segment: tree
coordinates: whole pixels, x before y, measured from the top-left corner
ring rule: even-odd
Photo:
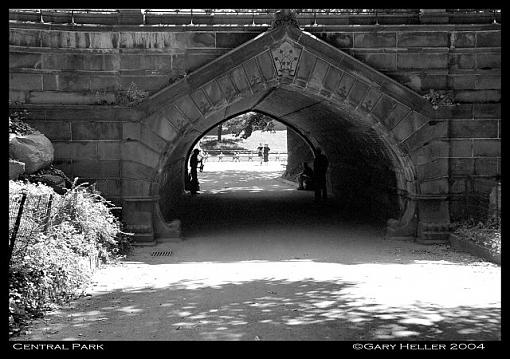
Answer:
[[[274,121],[269,117],[265,115],[255,112],[249,112],[226,121],[223,124],[227,131],[233,133],[237,137],[241,136],[244,140],[251,136],[252,132],[257,130],[274,132]]]

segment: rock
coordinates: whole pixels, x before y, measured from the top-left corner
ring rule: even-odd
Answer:
[[[40,169],[50,165],[54,158],[54,149],[50,140],[42,134],[34,134],[23,136],[19,136],[11,134],[9,138],[9,153],[10,157],[21,162],[25,163],[25,172],[29,174],[33,173]]]
[[[19,175],[23,174],[25,171],[25,163],[21,162],[15,160],[9,159],[9,180],[14,180],[18,179]]]

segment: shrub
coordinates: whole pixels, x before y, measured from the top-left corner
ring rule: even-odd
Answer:
[[[59,304],[77,295],[82,287],[87,284],[95,268],[96,259],[104,263],[109,262],[128,252],[130,248],[129,236],[121,231],[121,224],[111,211],[114,207],[100,195],[93,186],[76,185],[76,179],[72,187],[63,195],[58,195],[49,187],[42,184],[24,183],[20,181],[10,181],[9,191],[10,211],[17,212],[16,199],[23,192],[27,193],[27,199],[24,208],[20,228],[14,246],[9,266],[9,306],[11,334],[16,332],[28,319],[39,316],[54,303]],[[49,195],[53,196],[51,211],[46,217],[46,209]]]

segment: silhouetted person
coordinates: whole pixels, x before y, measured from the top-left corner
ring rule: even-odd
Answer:
[[[221,162],[223,157],[223,153],[221,151],[218,157],[218,162]]]
[[[314,174],[313,179],[315,190],[315,200],[317,201],[321,199],[327,199],[326,174],[329,164],[329,162],[326,156],[322,154],[321,148],[317,148],[315,157],[314,162],[314,167],[313,172]]]
[[[259,147],[257,147],[257,149],[260,165],[262,165],[263,159],[263,147],[261,142],[259,145]]]
[[[308,190],[312,189],[313,185],[313,170],[309,167],[307,162],[303,162],[303,171],[299,174],[298,179],[299,184],[298,189],[299,190]]]
[[[264,162],[266,162],[267,163],[269,158],[269,154],[270,148],[269,149],[268,144],[265,144],[264,149],[263,147],[263,152]]]
[[[199,168],[199,162],[201,166],[202,164],[202,160],[199,160],[198,157],[200,152],[198,149],[194,149],[193,152],[192,156],[190,158],[190,191],[192,195],[195,195],[199,189],[199,185],[197,173],[197,168]]]

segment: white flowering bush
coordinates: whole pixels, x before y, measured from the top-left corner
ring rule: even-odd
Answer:
[[[21,326],[30,319],[42,315],[44,311],[54,304],[58,304],[73,298],[88,283],[98,261],[105,263],[113,260],[129,247],[126,236],[121,230],[121,223],[112,213],[113,206],[108,202],[91,186],[74,184],[63,196],[55,193],[52,188],[42,184],[25,183],[20,181],[9,181],[10,222],[13,222],[19,206],[19,198],[23,192],[27,194],[20,225],[14,244],[9,264],[9,293],[10,335],[16,334]],[[47,201],[40,199],[52,196],[51,212],[47,212]],[[10,235],[14,226],[10,223]]]

